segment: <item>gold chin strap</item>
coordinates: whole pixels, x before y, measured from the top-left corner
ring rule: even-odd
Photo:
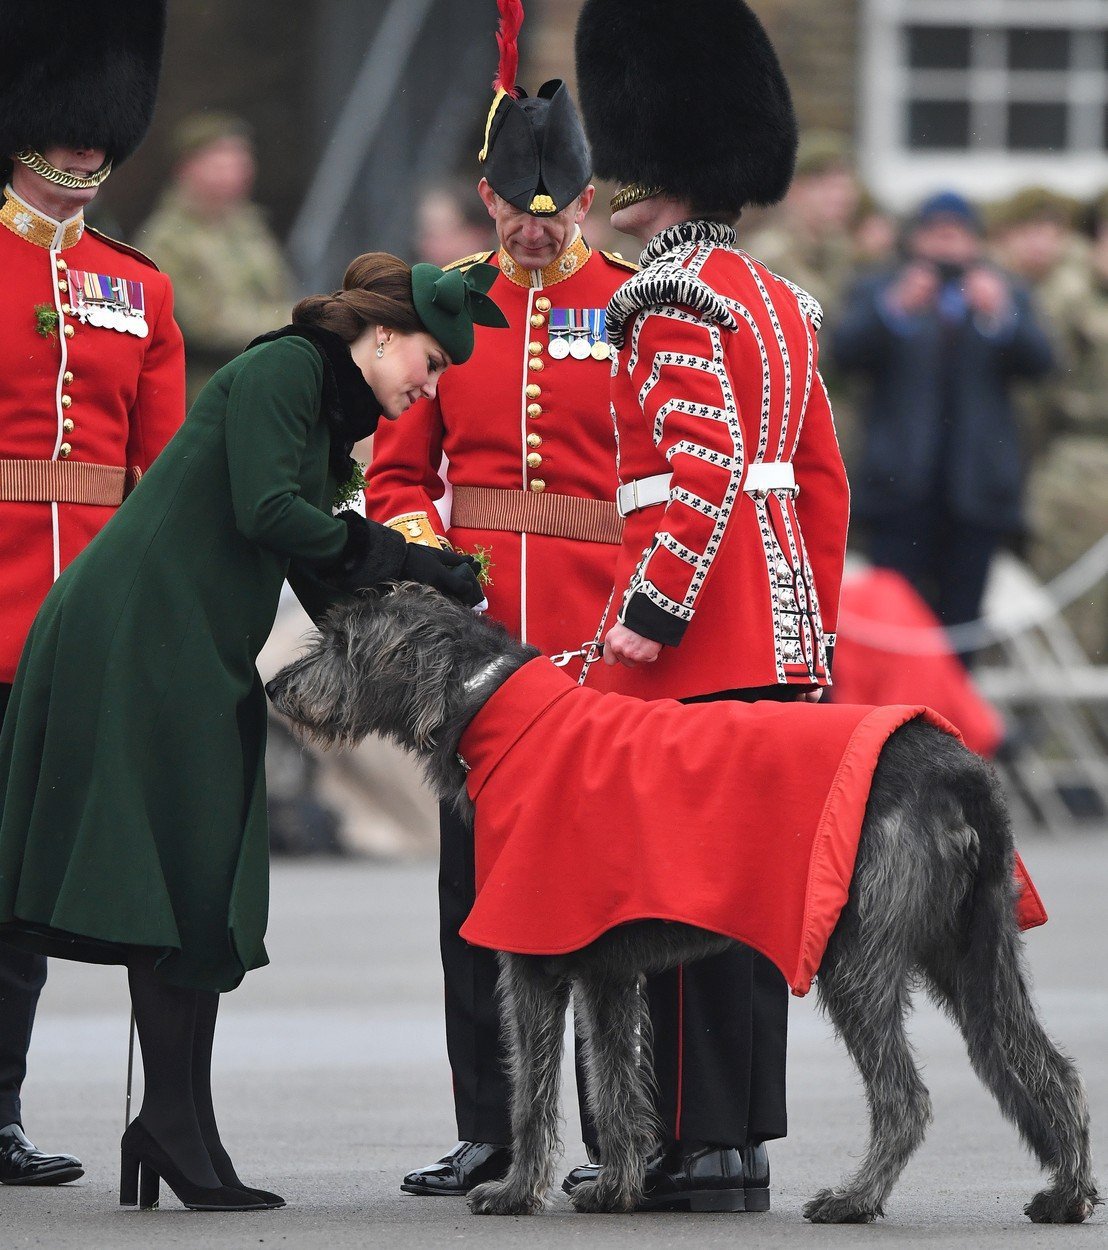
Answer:
[[[664,194],[664,189],[657,186],[648,186],[638,183],[631,183],[621,188],[610,200],[610,211],[615,212],[641,201]]]
[[[50,183],[68,189],[93,189],[99,187],[108,177],[112,168],[112,163],[109,159],[96,171],[87,177],[71,174],[59,169],[47,161],[45,157],[32,149],[26,149],[16,154],[15,158]]]

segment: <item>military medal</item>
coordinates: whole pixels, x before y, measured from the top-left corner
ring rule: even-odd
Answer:
[[[122,278],[76,270],[69,270],[70,297],[74,315],[84,324],[131,334],[139,338],[146,338],[150,332],[146,319],[144,290],[142,282]]]
[[[569,315],[571,310],[565,309],[551,309],[549,317],[550,337],[547,349],[549,355],[552,359],[560,361],[566,359],[570,354],[570,338],[571,332]]]
[[[586,336],[575,335],[571,341],[569,348],[571,356],[576,360],[581,361],[589,358],[591,354],[591,346]]]
[[[609,359],[611,352],[606,333],[606,309],[601,309],[590,310],[590,335],[591,343],[590,354],[594,360],[603,361]]]

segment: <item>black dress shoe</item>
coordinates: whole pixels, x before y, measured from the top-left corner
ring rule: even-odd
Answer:
[[[579,1183],[596,1179],[601,1169],[601,1163],[590,1163],[576,1166],[567,1174],[562,1183],[562,1190],[570,1195]]]
[[[734,1148],[708,1145],[690,1150],[676,1142],[647,1163],[644,1181],[644,1196],[635,1210],[681,1210],[697,1212],[741,1212],[769,1209],[768,1160],[763,1147],[759,1148],[765,1159],[765,1175],[749,1203],[745,1184],[743,1152]]]
[[[768,1152],[765,1143],[743,1147],[742,1156],[746,1202],[745,1210],[749,1212],[764,1212],[770,1210],[770,1169]]]
[[[400,1186],[402,1191],[419,1195],[463,1196],[480,1183],[502,1179],[508,1171],[511,1161],[511,1150],[506,1146],[477,1142],[461,1141],[446,1155],[434,1164],[408,1173]]]
[[[80,1160],[73,1156],[62,1154],[51,1155],[38,1150],[24,1134],[20,1125],[14,1123],[0,1129],[0,1183],[7,1185],[60,1185],[80,1178],[85,1173]]]

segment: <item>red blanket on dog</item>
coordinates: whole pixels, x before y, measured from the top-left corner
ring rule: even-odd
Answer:
[[[649,918],[680,922],[721,933],[758,949],[777,965],[796,994],[806,994],[847,896],[873,770],[883,744],[896,728],[919,715],[955,735],[953,728],[928,708],[763,703],[684,705],[667,699],[652,702],[580,688],[547,661],[536,658],[508,679],[466,729],[459,750],[470,767],[467,789],[476,806],[476,902],[460,933],[471,944],[526,954],[561,954],[580,948],[619,923]],[[1022,926],[1045,922],[1041,902],[1019,863]]]

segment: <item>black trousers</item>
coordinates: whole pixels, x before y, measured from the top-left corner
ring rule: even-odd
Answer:
[[[0,941],[0,1129],[12,1123],[21,1123],[20,1091],[26,1072],[26,1061],[37,1003],[47,975],[47,961],[43,956],[17,948]],[[11,692],[11,686],[0,682],[0,726]]]
[[[788,991],[784,977],[768,959],[747,947],[737,947],[722,954],[647,978],[647,988],[653,1031],[654,1062],[658,1093],[657,1109],[669,1137],[676,1141],[736,1146],[784,1137],[787,1129],[785,1087]],[[729,691],[685,700],[692,703],[732,700],[752,702],[762,699],[790,701],[796,691],[783,685]]]
[[[511,1142],[510,1085],[504,1062],[506,1051],[501,1036],[496,990],[498,967],[494,952],[467,944],[458,934],[475,901],[475,865],[472,829],[448,803],[440,807],[440,868],[439,873],[440,947],[445,979],[445,1013],[448,1056],[451,1068],[458,1135],[463,1140],[503,1144]],[[584,1075],[578,1060],[577,1080],[584,1141],[593,1157],[598,1157],[597,1135],[586,1108]]]
[[[768,960],[745,947],[651,978],[647,984],[653,1028],[659,1114],[672,1139],[741,1146],[786,1135],[785,1070],[788,993],[784,978]],[[457,934],[475,899],[473,836],[470,829],[447,804],[440,807],[440,945],[445,977],[446,1028],[459,1138],[503,1144],[510,1141],[510,1091],[495,995],[498,968],[493,952],[468,945]],[[754,690],[731,691],[688,701],[792,699],[793,691],[775,686]],[[584,1141],[593,1157],[598,1157],[595,1129],[585,1106],[583,1073],[578,1062],[578,1085]]]

